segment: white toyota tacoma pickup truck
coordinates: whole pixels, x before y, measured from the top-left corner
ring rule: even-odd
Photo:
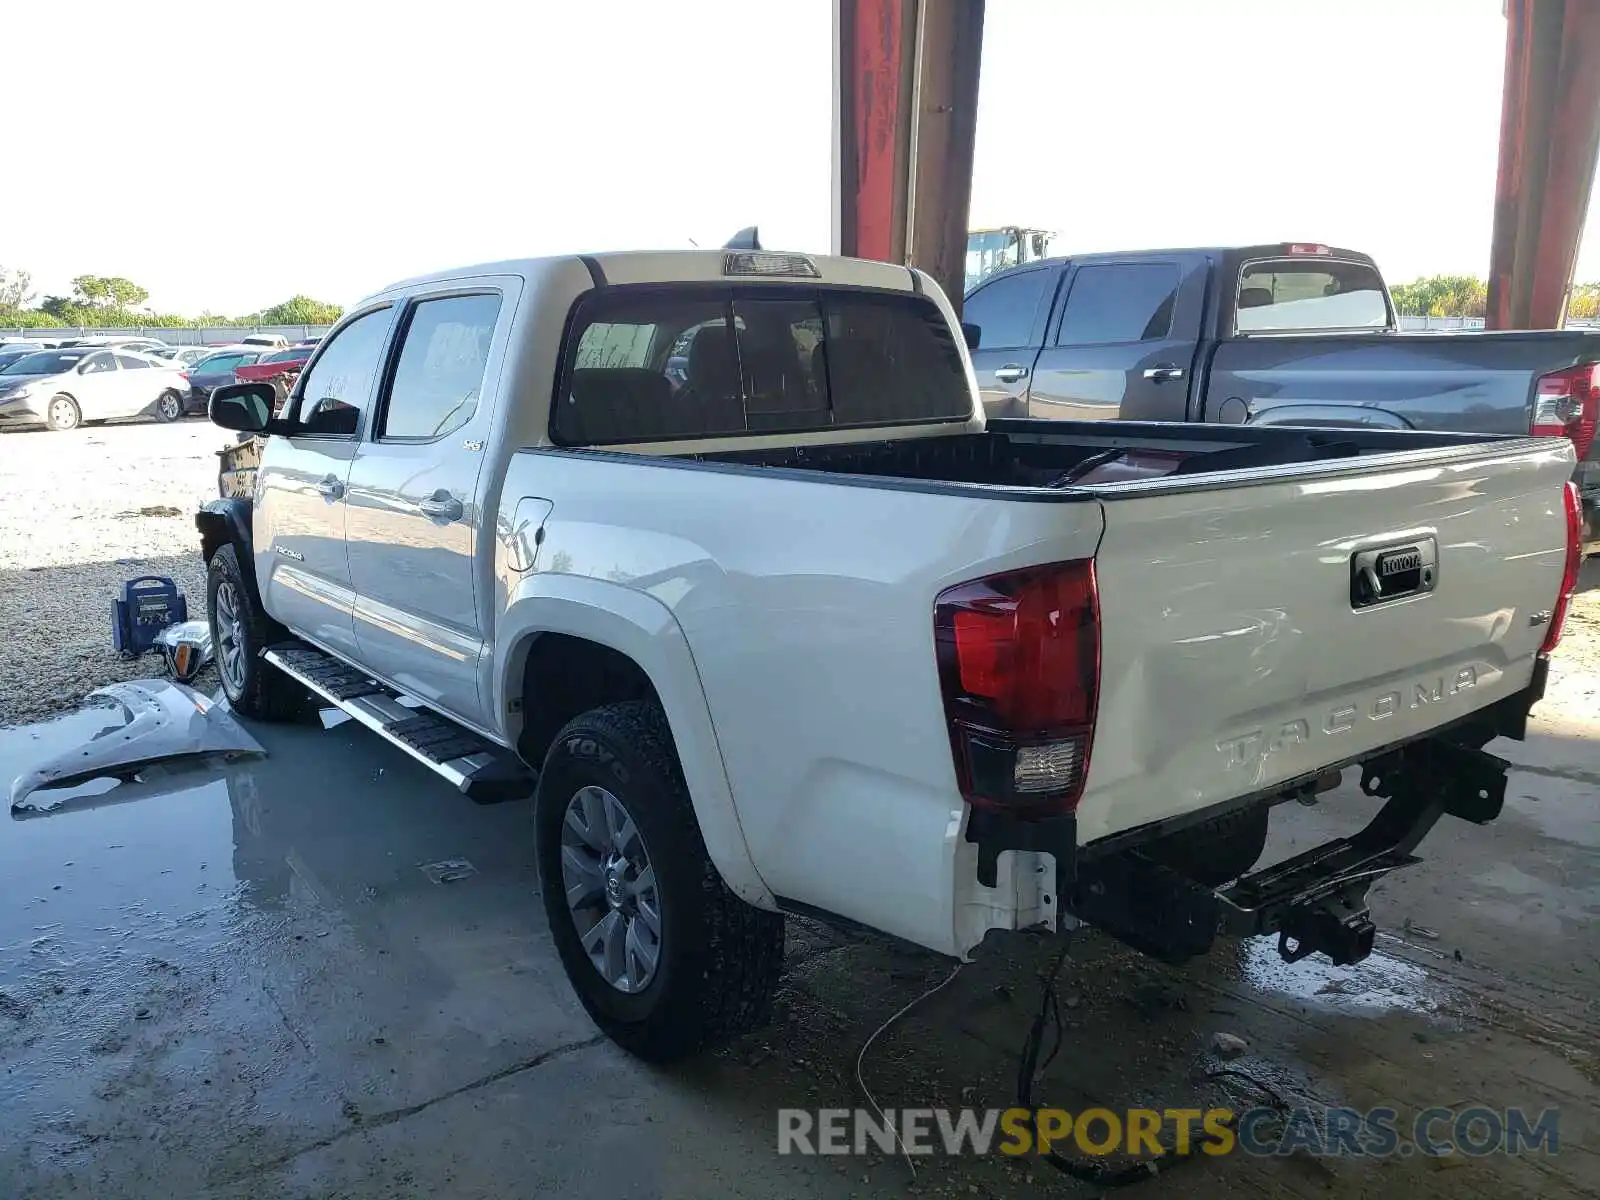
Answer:
[[[276,418],[269,387],[235,384],[211,396],[212,421],[266,439],[249,496],[211,501],[197,516],[208,567],[208,609],[227,697],[245,715],[286,718],[316,693],[482,801],[532,797],[544,904],[574,990],[601,1027],[632,1052],[659,1059],[689,1052],[760,1021],[780,972],[784,911],[851,921],[960,958],[992,932],[1083,921],[1171,962],[1202,954],[1219,935],[1277,935],[1283,956],[1358,961],[1373,943],[1366,892],[1445,815],[1485,824],[1501,810],[1505,764],[1481,748],[1497,735],[1521,736],[1576,583],[1578,515],[1567,441],[1368,430],[984,419],[960,324],[927,275],[883,263],[735,249],[561,257],[484,265],[406,281],[363,301],[325,338]],[[1348,767],[1383,805],[1360,832],[1257,871],[1272,806],[1328,790]]]

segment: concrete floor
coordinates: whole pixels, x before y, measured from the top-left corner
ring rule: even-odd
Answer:
[[[948,972],[947,962],[877,939],[792,920],[787,975],[774,1026],[721,1053],[670,1071],[641,1066],[599,1039],[561,976],[539,909],[526,807],[475,808],[409,759],[351,726],[254,727],[270,757],[225,768],[175,770],[0,827],[0,1196],[174,1198],[653,1196],[1097,1195],[1047,1167],[999,1160],[920,1160],[915,1179],[900,1159],[803,1160],[774,1155],[776,1108],[855,1105],[853,1061],[861,1041],[887,1016]],[[1210,1159],[1141,1187],[1162,1196],[1593,1196],[1600,1193],[1600,1063],[1595,1029],[1600,1022],[1600,674],[1563,665],[1528,743],[1491,746],[1517,763],[1504,816],[1485,829],[1447,820],[1422,847],[1427,861],[1380,885],[1374,909],[1389,933],[1361,967],[1284,966],[1268,943],[1230,944],[1184,970],[1159,967],[1100,937],[1086,937],[1065,975],[1069,1040],[1040,1086],[1040,1101],[1065,1107],[1258,1103],[1262,1093],[1244,1079],[1208,1079],[1210,1035],[1226,1030],[1250,1042],[1235,1067],[1300,1103],[1562,1107],[1559,1155],[1459,1160]],[[987,954],[873,1048],[867,1081],[885,1106],[1010,1105],[1017,1052],[1051,948],[1046,938],[1016,937]],[[1315,807],[1278,809],[1273,855],[1354,827],[1376,806],[1347,785]],[[0,733],[0,781],[100,726],[82,714]],[[465,859],[471,873],[442,883],[427,866]]]

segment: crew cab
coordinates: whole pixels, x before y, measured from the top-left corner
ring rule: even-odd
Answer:
[[[197,517],[208,574],[207,607],[226,696],[246,716],[291,718],[311,696],[345,711],[478,801],[532,799],[544,909],[572,986],[602,1029],[634,1053],[657,1059],[686,1053],[759,1022],[779,976],[785,911],[828,916],[963,958],[993,933],[1087,921],[1172,962],[1205,952],[1220,933],[1278,936],[1281,953],[1358,961],[1373,944],[1367,891],[1445,815],[1485,824],[1499,812],[1506,764],[1481,750],[1493,736],[1521,736],[1577,579],[1577,515],[1569,440],[1364,428],[987,419],[952,306],[926,274],[887,264],[746,248],[519,259],[395,283],[350,310],[307,362],[280,417],[269,386],[242,382],[213,392],[209,415],[260,456],[246,495],[209,501]],[[1330,789],[1348,767],[1388,803],[1364,831],[1254,872],[1274,806]]]
[[[1050,419],[1121,419],[1435,430],[1560,436],[1574,443],[1587,549],[1600,549],[1600,459],[1594,448],[1599,398],[1600,333],[1584,330],[1401,333],[1385,283],[1369,255],[1310,242],[1243,247],[1098,253],[1036,261],[997,275],[967,294],[963,314],[979,384],[990,416]]]

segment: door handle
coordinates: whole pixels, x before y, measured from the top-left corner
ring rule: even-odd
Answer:
[[[329,500],[337,500],[344,494],[344,485],[337,477],[330,475],[319,481],[316,486],[319,493]]]
[[[1183,379],[1185,373],[1182,368],[1171,366],[1157,366],[1143,369],[1143,377],[1154,382],[1174,381]]]
[[[997,381],[1009,383],[1018,381],[1028,375],[1028,367],[1014,364],[1009,364],[995,369],[994,376]]]
[[[464,506],[460,500],[446,493],[441,492],[419,502],[419,510],[431,519],[449,522],[460,520],[464,512]]]

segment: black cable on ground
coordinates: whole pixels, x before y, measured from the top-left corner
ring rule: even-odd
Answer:
[[[1056,1059],[1064,1040],[1064,1025],[1055,988],[1058,977],[1070,953],[1072,932],[1063,932],[1063,946],[1043,980],[1040,1008],[1025,1039],[1019,1059],[1017,1090],[1018,1104],[1030,1112],[1033,1133],[1037,1144],[1039,1110],[1034,1098],[1035,1080]],[[1218,1135],[1204,1134],[1191,1139],[1189,1149],[1181,1154],[1174,1150],[1163,1153],[1162,1157],[1130,1161],[1115,1165],[1099,1160],[1073,1159],[1051,1150],[1041,1157],[1053,1167],[1074,1179],[1105,1188],[1119,1187],[1147,1181],[1203,1156],[1205,1146],[1220,1144]],[[1246,1073],[1231,1067],[1208,1072],[1208,1079],[1234,1075],[1247,1080],[1267,1092],[1280,1107],[1287,1107],[1279,1095]],[[1039,1062],[1049,1025],[1054,1027],[1050,1050]]]

